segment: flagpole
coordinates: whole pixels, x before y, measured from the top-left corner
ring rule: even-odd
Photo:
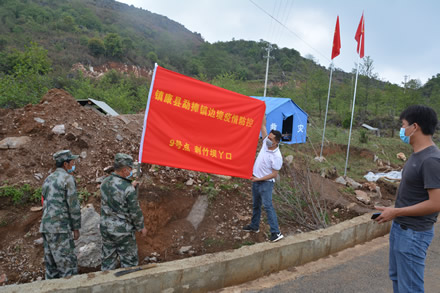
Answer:
[[[330,66],[331,67],[330,76],[329,86],[328,91],[328,95],[327,100],[325,117],[323,130],[321,148],[320,155],[320,159],[322,158],[324,142],[326,126],[326,123],[328,111],[329,101],[331,85],[333,68],[334,68],[333,63],[333,59]]]
[[[351,138],[352,128],[354,113],[355,103],[356,97],[357,83],[358,79],[358,75],[360,60],[362,58],[359,58],[359,61],[357,65],[356,79],[355,82],[354,94],[352,107],[352,111],[350,125],[349,137],[347,149],[346,160],[344,172],[344,177],[346,176],[347,172],[347,167],[349,155],[349,151]],[[362,39],[362,36],[361,37]]]

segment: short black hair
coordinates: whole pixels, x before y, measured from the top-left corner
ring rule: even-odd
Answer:
[[[410,125],[416,122],[420,127],[424,135],[433,135],[437,126],[438,122],[437,114],[436,114],[435,110],[430,107],[422,105],[412,105],[405,109],[400,115],[400,120],[405,119],[408,123]]]
[[[66,160],[64,161],[56,161],[56,167],[59,168],[63,167],[64,166],[64,162],[70,163],[71,160]]]
[[[274,134],[275,138],[278,143],[281,141],[281,136],[282,138],[281,132],[277,130],[271,130],[270,133]]]

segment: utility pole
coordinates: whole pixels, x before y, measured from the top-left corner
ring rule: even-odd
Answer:
[[[270,44],[267,45],[269,46],[265,49],[267,52],[267,56],[264,58],[267,58],[266,72],[265,79],[264,93],[264,97],[266,97],[267,87],[268,74],[269,66],[269,59],[271,58],[270,56],[270,52],[272,49],[272,45]]]

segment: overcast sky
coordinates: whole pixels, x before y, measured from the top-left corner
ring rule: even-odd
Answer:
[[[419,79],[423,84],[430,78],[440,72],[440,44],[438,16],[440,12],[440,0],[366,0],[362,1],[350,0],[222,0],[218,1],[208,0],[123,0],[122,2],[160,14],[180,23],[191,31],[200,33],[205,40],[211,43],[236,39],[253,40],[257,41],[261,39],[274,43],[281,47],[293,48],[299,51],[303,57],[310,54],[322,65],[328,67],[331,61],[331,50],[337,15],[340,19],[341,41],[341,54],[334,59],[335,66],[349,73],[354,68],[358,58],[354,36],[363,11],[365,19],[365,56],[369,56],[373,59],[374,72],[378,74],[379,78],[400,85],[404,80],[405,75],[412,79]],[[271,18],[268,14],[280,21],[284,27]]]

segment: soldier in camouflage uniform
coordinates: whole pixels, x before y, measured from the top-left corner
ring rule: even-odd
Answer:
[[[144,226],[144,218],[141,209],[139,205],[136,191],[130,179],[132,174],[133,162],[132,157],[126,154],[118,153],[115,157],[114,166],[115,172],[106,178],[101,185],[101,210],[100,229],[102,237],[102,258],[101,271],[116,269],[119,255],[120,267],[130,267],[138,265],[138,253],[135,235],[135,231],[141,231],[143,236],[146,236],[146,230]]]
[[[43,208],[43,214],[40,227],[44,242],[44,258],[46,270],[45,277],[47,279],[60,278],[77,274],[77,258],[74,252],[74,240],[79,239],[79,230],[81,227],[81,212],[76,190],[76,184],[73,176],[69,174],[75,170],[75,160],[79,157],[73,154],[67,149],[54,153],[53,157],[56,163],[56,170],[46,178],[42,187],[42,195],[44,199]]]

